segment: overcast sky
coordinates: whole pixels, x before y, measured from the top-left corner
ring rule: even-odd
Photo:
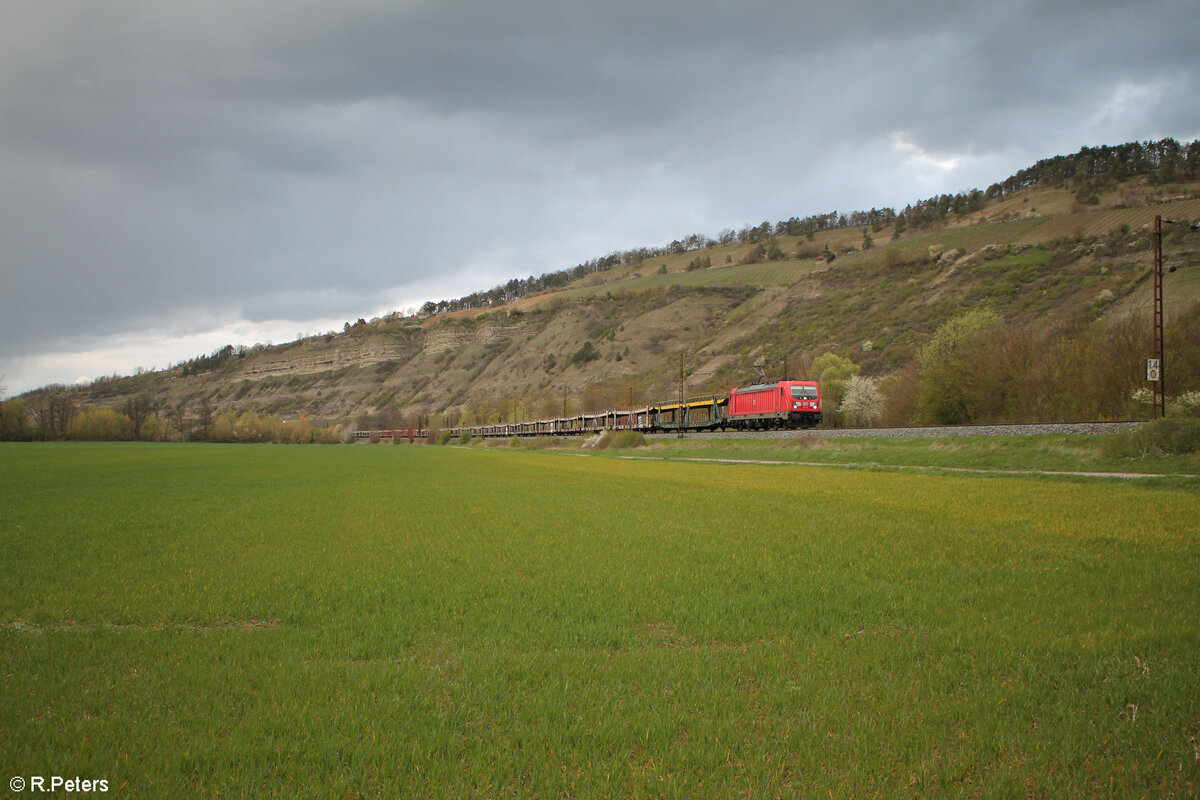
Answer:
[[[281,342],[367,318],[562,268],[618,250],[807,214],[903,205],[938,193],[985,187],[1047,156],[1135,140],[1200,137],[1200,10],[1193,0],[1030,2],[835,2],[631,0],[335,0],[0,0],[0,369],[10,395],[45,384],[169,365],[229,343]]]

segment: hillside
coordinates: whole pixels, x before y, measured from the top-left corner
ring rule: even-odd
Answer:
[[[80,389],[49,388],[26,396],[31,408],[44,414],[52,396],[71,409],[102,405],[119,409],[136,402],[188,430],[228,410],[365,427],[398,427],[418,416],[445,425],[467,420],[525,418],[641,402],[675,393],[682,352],[688,393],[723,391],[753,376],[755,361],[765,362],[769,374],[803,375],[815,357],[828,351],[852,359],[867,376],[883,377],[913,368],[913,357],[939,326],[968,308],[987,307],[1011,325],[1042,332],[1077,330],[1091,322],[1150,314],[1151,221],[1155,215],[1200,220],[1200,181],[1153,182],[1138,176],[1116,181],[1083,202],[1077,185],[1020,187],[987,199],[973,196],[971,209],[924,227],[879,224],[827,229],[803,235],[769,235],[757,241],[706,242],[702,248],[645,257],[581,276],[555,289],[503,303],[412,318],[393,315],[350,326],[344,331],[285,344],[228,350],[168,370],[101,380]],[[1167,316],[1194,314],[1200,291],[1200,235],[1185,231],[1164,240],[1169,262],[1181,268],[1166,280]],[[829,264],[818,258],[827,249],[838,256]]]

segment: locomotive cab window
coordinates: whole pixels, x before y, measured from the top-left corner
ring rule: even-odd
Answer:
[[[792,397],[795,399],[810,399],[814,400],[818,398],[817,388],[809,386],[799,386],[793,385],[791,388]]]

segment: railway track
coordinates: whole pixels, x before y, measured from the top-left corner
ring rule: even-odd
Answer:
[[[1057,423],[1044,423],[878,428],[817,429],[806,431],[729,431],[687,432],[684,438],[697,439],[792,439],[806,437],[835,438],[931,438],[981,436],[1080,435],[1119,433],[1135,429],[1145,421],[1133,421]],[[679,438],[677,433],[647,434],[649,440]]]

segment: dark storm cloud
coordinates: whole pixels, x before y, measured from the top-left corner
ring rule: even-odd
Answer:
[[[431,296],[452,296],[624,248],[766,219],[908,201],[998,180],[1042,156],[1131,139],[1197,135],[1197,14],[1186,2],[839,3],[711,2],[117,2],[0,2],[0,367],[15,390],[40,381],[95,374],[81,344],[143,331],[235,335],[241,323],[310,331],[317,320],[352,319]],[[38,368],[39,353],[82,353],[70,377]]]

